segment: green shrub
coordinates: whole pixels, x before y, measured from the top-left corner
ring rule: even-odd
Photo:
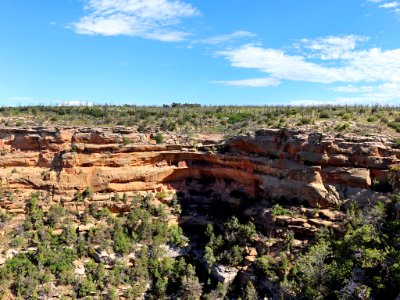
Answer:
[[[71,144],[70,152],[71,150],[71,152],[75,152],[75,154],[78,150],[78,146],[75,144]]]
[[[289,209],[284,208],[278,204],[275,204],[271,209],[271,214],[275,216],[283,215],[294,216],[294,212]]]
[[[337,125],[335,129],[335,130],[339,131],[343,131],[347,130],[350,126],[350,124],[346,122],[347,123],[340,124],[342,125]]]
[[[126,194],[128,193],[123,193],[122,201],[125,203],[127,203],[129,199],[128,195]]]
[[[251,114],[249,113],[235,113],[237,114],[233,114],[228,117],[228,123],[231,124],[232,124],[245,121],[249,119],[251,116]]]
[[[312,123],[312,120],[310,118],[306,118],[304,117],[300,119],[298,125],[308,125]]]
[[[389,127],[396,130],[396,132],[400,132],[400,123],[394,122],[390,122],[389,124],[388,122],[388,127]]]
[[[325,119],[329,119],[331,116],[331,115],[328,111],[324,111],[320,113],[319,118]]]
[[[120,202],[120,197],[118,193],[115,193],[113,197],[113,200],[116,202]]]
[[[84,279],[80,279],[80,281],[78,284],[77,293],[78,297],[86,297],[90,296],[96,292],[96,287],[92,279],[90,278],[86,278]]]
[[[157,144],[162,144],[164,141],[164,136],[162,134],[158,134],[154,136],[154,140],[155,140]]]
[[[63,207],[59,204],[56,204],[51,206],[47,214],[47,221],[50,226],[55,227],[60,221],[62,217],[66,215],[66,213]]]
[[[230,266],[238,266],[243,260],[244,250],[238,245],[234,245],[234,246],[224,252],[222,255],[223,260]]]
[[[342,120],[347,121],[351,120],[352,116],[349,114],[345,114],[342,116]]]
[[[28,257],[27,254],[19,254],[14,257],[6,262],[5,265],[0,268],[0,282],[4,283],[7,281],[11,280],[10,288],[12,292],[16,295],[25,299],[29,299],[32,297],[37,296],[37,288],[40,282],[43,273],[40,273],[37,268]]]
[[[392,140],[393,144],[392,147],[396,149],[400,149],[400,138],[393,138]]]
[[[123,143],[124,145],[128,145],[132,143],[130,139],[126,137],[123,137]]]
[[[90,199],[91,200],[93,198],[94,192],[92,187],[87,187],[82,194],[82,197],[86,199]]]
[[[129,238],[124,232],[124,230],[122,226],[118,225],[116,225],[114,229],[113,235],[113,239],[114,245],[113,243],[114,251],[117,253],[123,254],[127,254],[129,251],[131,247],[131,242]]]

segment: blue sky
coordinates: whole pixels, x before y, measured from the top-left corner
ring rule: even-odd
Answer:
[[[218,104],[256,105],[279,104],[400,104],[400,1],[380,0],[197,0],[2,0],[0,6],[0,105],[99,103],[154,105],[176,102],[194,102],[207,105]]]

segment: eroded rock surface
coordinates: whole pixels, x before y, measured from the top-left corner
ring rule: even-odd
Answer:
[[[400,150],[392,149],[390,141],[380,137],[345,137],[341,138],[314,132],[279,130],[262,130],[253,135],[236,137],[222,144],[204,146],[196,148],[185,142],[181,136],[166,135],[167,144],[156,144],[151,135],[142,134],[128,128],[47,128],[37,127],[26,129],[0,129],[0,151],[1,207],[15,213],[24,213],[26,197],[31,193],[39,191],[47,194],[50,202],[60,202],[67,208],[81,210],[91,202],[107,205],[115,192],[131,194],[138,192],[171,190],[186,192],[188,179],[207,180],[207,186],[227,198],[227,202],[236,205],[232,192],[240,192],[256,199],[282,199],[320,208],[332,207],[348,199],[372,199],[382,195],[372,190],[387,190],[387,176],[391,168],[400,162]],[[81,202],[75,195],[89,187],[95,193]],[[326,223],[336,216],[325,214]],[[115,206],[116,211],[124,208]]]

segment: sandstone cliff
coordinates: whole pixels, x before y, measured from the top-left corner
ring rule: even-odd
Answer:
[[[381,196],[381,192],[390,191],[387,181],[389,170],[400,161],[400,150],[393,149],[389,140],[375,137],[338,137],[312,132],[280,130],[261,130],[254,135],[237,137],[222,144],[196,147],[191,146],[178,137],[168,136],[165,144],[156,144],[150,135],[142,134],[127,128],[47,128],[38,127],[26,129],[0,129],[0,171],[1,193],[0,207],[16,213],[24,213],[26,197],[33,192],[40,192],[47,195],[49,202],[60,202],[67,208],[80,210],[90,202],[107,203],[115,192],[131,194],[137,192],[171,190],[186,193],[188,179],[206,180],[205,184],[223,197],[229,198],[235,190],[256,199],[291,201],[311,207],[333,207],[347,200],[361,201]],[[90,186],[95,194],[84,201],[78,201],[76,195]]]

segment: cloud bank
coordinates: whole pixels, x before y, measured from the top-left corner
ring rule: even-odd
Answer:
[[[333,48],[331,43],[332,37],[325,38],[327,39],[308,40],[304,50],[310,49],[309,45],[313,46],[311,52],[302,55],[290,54],[280,49],[266,48],[256,45],[248,44],[235,49],[227,50],[218,52],[217,55],[222,56],[228,60],[231,66],[239,68],[256,69],[267,74],[271,77],[280,80],[287,80],[320,83],[357,82],[376,82],[381,81],[396,82],[400,82],[400,49],[388,50],[383,50],[379,48],[375,48],[360,50],[354,50],[354,47],[343,42],[340,47],[336,45]],[[349,37],[336,38],[336,40],[348,41]],[[308,58],[317,56],[320,60],[314,60]]]
[[[289,47],[290,51],[280,49],[268,48],[258,45],[248,44],[235,48],[217,52],[216,55],[225,58],[233,68],[253,69],[265,75],[264,77],[249,78],[229,81],[225,80],[215,81],[216,83],[233,86],[262,87],[276,86],[285,81],[290,81],[316,83],[327,85],[327,88],[341,94],[351,94],[350,97],[343,96],[337,99],[343,101],[352,99],[359,102],[385,102],[399,100],[400,90],[400,49],[384,50],[378,47],[357,49],[358,43],[367,42],[370,38],[363,36],[350,35],[346,36],[331,36],[313,39],[303,39]]]
[[[400,1],[394,1],[376,0],[368,0],[368,2],[374,3],[378,5],[379,8],[385,9],[397,15],[398,16],[400,16]]]
[[[193,17],[199,15],[199,10],[190,4],[177,0],[89,0],[86,5],[85,10],[87,14],[78,21],[71,25],[78,34],[113,36],[120,35],[134,36],[162,41],[170,42],[183,41],[190,33],[177,29],[183,18]]]

